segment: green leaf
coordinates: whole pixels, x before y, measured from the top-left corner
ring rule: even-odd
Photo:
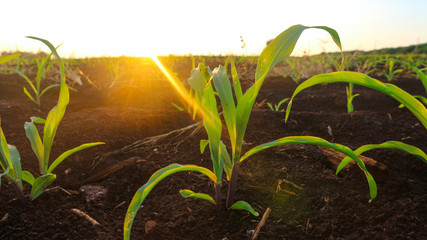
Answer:
[[[203,64],[199,64],[198,68],[191,71],[191,75],[188,81],[189,84],[194,93],[194,98],[192,103],[193,113],[193,119],[194,119],[198,110],[202,103],[203,93],[205,87],[210,78],[210,76],[209,72],[210,72],[209,68],[204,66]]]
[[[339,144],[331,143],[321,138],[309,136],[290,136],[282,138],[263,144],[257,146],[247,151],[245,155],[241,157],[240,162],[260,151],[277,146],[288,144],[304,144],[320,146],[327,147],[342,153],[352,158],[364,172],[368,182],[370,189],[370,195],[372,201],[377,195],[377,187],[375,182],[372,176],[368,171],[364,163],[359,159],[357,154],[347,147]]]
[[[272,67],[278,63],[284,60],[292,53],[297,41],[304,30],[311,28],[323,29],[329,33],[336,44],[342,50],[340,39],[336,31],[330,28],[323,26],[318,26],[310,27],[299,25],[294,25],[280,34],[263,50],[258,60],[255,79],[255,84],[250,88],[246,92],[239,100],[236,110],[236,151],[237,155],[232,157],[238,160],[246,129],[252,109],[259,91],[265,78]]]
[[[215,69],[213,72],[212,80],[221,102],[223,114],[226,124],[230,138],[231,146],[232,144],[233,154],[234,154],[236,143],[236,107],[234,102],[233,95],[229,79],[227,75],[226,71],[224,67],[220,66],[221,67]]]
[[[31,36],[27,36],[27,38],[29,38],[37,40],[42,42],[43,43],[49,48],[52,53],[56,58],[59,63],[61,79],[61,86],[63,85],[62,83],[65,83],[65,67],[63,62],[56,50],[56,48],[48,41],[44,39],[39,38]]]
[[[46,92],[52,88],[61,86],[58,84],[53,84],[51,85],[50,85],[47,87],[40,93],[39,97],[40,97],[46,93]]]
[[[73,154],[84,149],[95,146],[103,144],[106,144],[103,142],[96,142],[92,143],[89,143],[83,144],[75,148],[69,150],[61,154],[49,167],[47,171],[47,173],[51,173],[58,165],[68,157]]]
[[[215,174],[213,172],[206,168],[194,165],[186,165],[172,164],[155,172],[145,184],[137,191],[132,199],[127,211],[125,218],[123,232],[125,240],[129,240],[130,238],[131,228],[135,217],[137,212],[140,208],[142,203],[153,188],[162,180],[170,175],[178,172],[187,171],[195,171],[201,173],[205,175],[215,184],[217,183],[217,179]]]
[[[21,56],[24,53],[14,53],[14,54],[2,56],[0,56],[0,64],[2,64],[12,60]]]
[[[12,169],[13,169],[13,165],[10,158],[10,154],[9,149],[5,136],[1,127],[1,126],[0,127],[0,160],[1,166],[5,171],[8,167]],[[1,118],[0,120],[0,125],[1,125]]]
[[[298,86],[294,92],[288,106],[286,114],[285,121],[288,119],[293,99],[297,94],[303,90],[315,85],[323,83],[327,83],[344,82],[352,83],[364,86],[378,91],[386,94],[395,99],[401,103],[407,108],[421,121],[423,125],[427,128],[427,111],[426,107],[407,92],[392,84],[387,83],[383,83],[364,74],[355,72],[341,71],[342,72],[337,72],[325,74],[320,74],[313,77],[305,81]]]
[[[41,124],[45,124],[45,119],[38,117],[30,117],[31,121],[34,123]]]
[[[223,166],[224,164],[224,170],[227,176],[227,180],[230,180],[231,176],[232,169],[234,164],[231,159],[226,147],[222,140],[221,142],[220,140],[220,152],[221,162]]]
[[[256,81],[264,79],[272,67],[278,63],[286,59],[292,52],[300,36],[304,30],[311,28],[323,29],[329,33],[336,44],[342,52],[342,48],[339,36],[335,30],[325,26],[315,26],[311,27],[300,25],[294,25],[283,32],[274,39],[264,50],[261,54],[259,58],[256,73]]]
[[[36,96],[38,93],[38,92],[36,88],[29,78],[22,72],[15,69],[9,69],[9,70],[14,72],[21,76],[21,77],[25,79],[30,86]],[[24,91],[26,91],[25,88]]]
[[[54,174],[49,173],[44,175],[43,175],[35,179],[33,183],[30,195],[30,199],[33,200],[35,199],[43,193],[44,189],[52,183],[56,179],[56,175]]]
[[[21,158],[15,146],[9,145],[8,146],[10,154],[11,161],[13,166],[13,171],[16,181],[18,181],[19,186],[22,188],[22,175]]]
[[[234,61],[234,60],[231,56],[231,69],[233,84],[234,89],[237,102],[239,102],[239,101],[242,96],[242,91],[238,74]]]
[[[419,69],[417,67],[413,67],[412,70],[416,72],[416,73],[420,79],[421,80],[427,94],[427,75]]]
[[[238,201],[234,203],[230,208],[231,209],[241,210],[245,210],[249,212],[253,215],[255,216],[259,216],[259,213],[254,210],[249,203],[248,203],[244,201]]]
[[[48,41],[40,38],[34,37],[27,37],[33,39],[40,41],[46,45],[51,51],[57,60],[59,64],[61,80],[60,85],[60,91],[58,101],[56,106],[52,108],[47,117],[44,128],[43,137],[43,144],[44,148],[43,153],[43,167],[42,172],[43,174],[47,173],[47,166],[48,166],[51,149],[56,133],[59,124],[63,117],[65,113],[66,107],[69,102],[69,89],[66,84],[65,71],[65,67],[63,62],[56,50],[56,48]]]
[[[276,109],[274,110],[279,111],[280,108],[283,103],[287,102],[290,98],[284,98],[286,99],[282,99],[276,106]]]
[[[52,55],[52,53],[51,53],[47,56],[46,56],[41,64],[38,63],[38,72],[36,78],[37,89],[40,90],[40,86],[41,80],[45,75],[45,72],[46,66],[50,59]],[[41,93],[40,96],[42,95]]]
[[[192,69],[191,74],[189,79],[188,77],[188,82],[192,89],[194,89],[196,93],[197,93],[201,94],[207,82],[200,69],[198,69],[202,67],[199,64],[199,68],[195,69]]]
[[[413,97],[421,101],[423,104],[427,106],[427,98],[422,96],[416,95],[413,96]]]
[[[393,70],[393,74],[395,74],[399,73],[403,71],[403,69],[398,69],[394,71]]]
[[[223,166],[221,162],[220,151],[220,145],[222,130],[222,123],[218,112],[216,99],[212,87],[211,82],[208,82],[205,87],[203,94],[202,102],[203,122],[204,127],[208,135],[209,140],[209,144],[211,159],[213,163],[214,172],[216,175],[219,182],[222,177],[223,171]]]
[[[31,96],[31,95],[25,87],[23,87],[24,94],[27,95],[27,96],[30,100],[38,105],[40,104]]]
[[[30,185],[34,185],[35,178],[34,177],[29,171],[23,171],[22,174],[22,180],[30,184]]]
[[[203,154],[207,145],[209,144],[209,140],[200,140],[200,150],[201,154]]]
[[[270,111],[275,111],[275,110],[271,103],[267,103],[268,107],[272,110]]]
[[[417,157],[426,163],[427,163],[427,155],[420,149],[414,146],[397,141],[388,141],[381,144],[372,144],[364,145],[360,147],[356,150],[353,152],[357,155],[360,155],[367,151],[375,149],[383,148],[399,150],[404,151],[413,155]],[[342,160],[342,161],[337,168],[336,173],[337,175],[352,159],[348,157],[347,157]]]
[[[45,163],[43,160],[44,158],[44,147],[36,127],[34,123],[32,122],[26,122],[24,125],[25,133],[31,144],[32,149],[36,156],[39,162],[40,172],[40,173],[44,174],[44,169],[46,168]]]
[[[180,195],[181,193],[182,197],[187,198],[191,197],[192,198],[197,198],[207,200],[214,204],[216,204],[216,202],[212,197],[207,194],[201,193],[196,193],[188,189],[182,189],[184,190],[180,190]]]
[[[184,108],[174,103],[171,103],[177,110],[181,112],[185,110]]]

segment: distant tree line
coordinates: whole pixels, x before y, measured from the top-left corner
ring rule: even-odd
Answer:
[[[379,54],[411,54],[409,53],[416,54],[427,54],[427,42],[423,44],[412,45],[404,47],[388,48],[384,48],[376,50],[366,51],[355,50],[351,51],[347,51],[344,53],[348,53],[352,54],[356,52],[370,54],[374,53]],[[272,42],[272,38],[271,40],[266,41],[266,46],[267,46]],[[338,52],[334,52],[330,54],[338,54]]]

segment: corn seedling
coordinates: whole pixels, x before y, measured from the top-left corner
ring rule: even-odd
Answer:
[[[285,110],[280,110],[281,105],[289,100],[289,98],[284,98],[286,99],[282,99],[279,103],[274,105],[274,108],[273,105],[271,103],[267,103],[268,107],[273,111],[279,112],[278,111],[284,112],[283,111]]]
[[[386,77],[389,82],[392,81],[393,77],[395,77],[395,76],[403,71],[403,69],[395,69],[395,66],[396,60],[392,59],[385,59],[386,65],[385,63],[386,70],[382,70],[383,75]]]
[[[417,75],[420,79],[423,85],[426,92],[426,97],[427,95],[427,78],[426,73],[422,72],[427,70],[427,68],[421,69],[416,68],[418,67],[413,66],[412,69]],[[415,95],[414,97],[418,99],[424,103],[427,107],[427,98],[423,96]]]
[[[383,93],[397,100],[407,108],[420,120],[423,125],[427,128],[427,110],[425,106],[420,102],[408,93],[400,88],[392,84],[387,83],[383,83],[380,81],[370,77],[364,74],[348,71],[344,71],[340,72],[337,72],[325,74],[320,74],[313,77],[307,80],[298,86],[294,92],[288,105],[286,115],[286,121],[289,115],[293,100],[298,93],[308,88],[318,84],[327,83],[344,82],[351,83],[359,85],[373,89]]]
[[[363,55],[359,57],[356,56],[354,60],[355,60],[355,68],[356,72],[363,73],[367,75],[368,75],[374,71],[376,70],[373,68],[374,62],[372,56],[368,57]]]
[[[425,73],[423,71],[427,70],[427,68],[423,69],[420,69],[414,66],[411,66],[412,71],[414,71],[420,79],[423,85],[426,92],[426,96],[427,96],[427,77]],[[423,96],[419,95],[414,95],[413,97],[417,99],[423,103],[423,104],[427,106],[427,97]],[[399,107],[399,108],[403,108],[404,106],[402,103]]]
[[[40,100],[43,95],[50,89],[59,86],[59,84],[53,84],[48,86],[44,89],[42,91],[41,86],[41,81],[45,78],[46,74],[52,63],[52,61],[50,61],[52,54],[50,54],[44,58],[40,61],[36,60],[37,64],[37,69],[38,69],[36,78],[36,82],[34,85],[33,82],[29,79],[30,78],[17,68],[15,69],[7,69],[16,73],[26,80],[30,87],[33,93],[32,95],[25,86],[23,89],[26,96],[33,102],[40,106]]]
[[[307,66],[301,66],[303,63],[302,59],[293,58],[293,60],[290,60],[290,58],[288,58],[285,60],[287,64],[291,69],[291,71],[290,73],[285,75],[284,77],[291,77],[294,82],[298,84],[301,78],[301,76],[303,72]],[[298,68],[300,69],[297,69]]]
[[[1,117],[0,119],[0,164],[3,171],[0,175],[0,189],[1,187],[1,178],[4,177],[11,183],[12,183],[15,189],[20,200],[24,203],[26,203],[26,199],[23,192],[22,177],[22,173],[21,160],[19,153],[16,148],[17,147],[7,144],[5,136],[1,127]],[[8,62],[22,55],[22,53],[15,53],[15,54],[3,56],[0,56],[0,64]]]
[[[353,99],[358,96],[360,95],[358,94],[353,94],[353,90],[354,86],[353,83],[349,83],[349,85],[350,86],[346,87],[347,106],[347,112],[350,113],[354,111],[354,107],[352,103]]]
[[[5,136],[0,125],[0,164],[3,171],[0,175],[0,189],[1,187],[1,178],[4,177],[13,185],[20,200],[24,203],[28,202],[27,201],[23,192],[23,187],[22,180],[23,176],[21,164],[21,159],[19,153],[16,148],[17,147],[7,144]],[[0,123],[1,126],[1,120]]]
[[[52,44],[46,40],[34,37],[28,37],[40,41],[49,47],[59,64],[61,80],[60,85],[60,91],[57,105],[51,109],[47,116],[46,120],[36,117],[32,117],[30,122],[25,123],[24,126],[27,137],[30,141],[32,149],[36,156],[39,162],[39,168],[41,176],[36,178],[29,172],[25,171],[24,180],[29,183],[32,187],[30,198],[32,201],[44,192],[42,191],[56,179],[56,175],[51,172],[68,157],[74,153],[89,147],[99,145],[105,143],[99,142],[84,144],[69,150],[63,153],[58,157],[49,165],[51,149],[56,133],[58,127],[65,113],[66,108],[69,102],[69,90],[65,80],[65,69],[64,64]],[[43,139],[41,138],[35,125],[35,123],[44,124]]]
[[[319,74],[307,80],[296,88],[287,107],[285,122],[288,119],[293,100],[296,95],[303,90],[315,85],[325,83],[346,82],[361,85],[378,91],[386,94],[400,102],[405,107],[409,109],[421,122],[427,130],[427,110],[425,106],[414,97],[405,91],[394,85],[387,83],[383,83],[364,74],[346,71],[338,72],[326,74]],[[427,158],[424,152],[416,147],[396,141],[391,141],[381,144],[364,145],[355,151],[356,155],[358,155],[368,150],[379,148],[390,148],[405,151],[418,157],[427,163]],[[352,160],[347,158],[342,161],[337,170],[337,173]]]
[[[336,44],[341,48],[340,40],[336,31],[330,28],[322,26],[310,27],[296,25],[283,32],[272,41],[259,57],[254,84],[243,94],[233,60],[231,61],[234,95],[225,68],[220,66],[212,71],[202,63],[198,68],[192,70],[191,76],[188,80],[189,84],[194,91],[194,104],[202,115],[204,127],[208,135],[208,140],[200,141],[200,148],[202,152],[209,145],[211,159],[213,164],[213,171],[199,166],[173,164],[159,170],[152,175],[146,184],[138,189],[131,201],[126,214],[124,224],[124,239],[129,239],[132,225],[137,212],[145,199],[154,186],[169,175],[183,171],[196,171],[205,175],[215,184],[215,198],[205,193],[196,193],[189,190],[181,190],[181,196],[199,198],[217,204],[217,209],[221,209],[221,194],[220,189],[224,172],[229,183],[226,203],[226,207],[230,209],[242,209],[258,215],[250,205],[243,201],[234,202],[234,194],[236,190],[240,163],[257,152],[273,147],[285,144],[307,144],[327,147],[343,153],[356,161],[365,174],[369,184],[371,199],[375,199],[377,190],[375,181],[363,163],[351,149],[342,145],[332,143],[320,138],[308,136],[295,136],[282,138],[254,147],[243,155],[241,153],[245,132],[254,103],[264,80],[273,66],[287,58],[292,52],[299,37],[305,29],[314,28],[325,30],[330,34]],[[218,96],[223,110],[222,114],[227,128],[231,145],[231,153],[228,153],[227,148],[221,139],[222,123],[218,109],[216,96]],[[237,104],[233,101],[235,97]]]

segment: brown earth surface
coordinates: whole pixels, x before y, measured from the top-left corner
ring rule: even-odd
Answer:
[[[324,154],[317,147],[301,145],[286,145],[261,152],[242,163],[236,199],[249,202],[262,216],[255,217],[243,211],[231,210],[216,211],[215,206],[207,201],[181,198],[179,190],[185,188],[213,195],[214,190],[208,179],[195,173],[179,173],[163,180],[148,196],[138,213],[132,228],[132,239],[249,239],[267,208],[271,208],[271,213],[257,239],[427,239],[427,167],[421,160],[404,152],[386,149],[370,151],[364,155],[386,165],[389,171],[377,173],[378,197],[369,204],[369,189],[363,173],[355,168],[337,175]],[[160,79],[140,79],[130,87],[124,84],[98,89],[86,82],[71,92],[71,100],[64,118],[59,127],[52,151],[54,157],[71,148],[87,142],[104,141],[105,145],[89,148],[69,157],[54,171],[58,178],[49,189],[26,207],[17,199],[13,187],[3,180],[0,192],[0,239],[121,239],[125,213],[133,195],[155,171],[172,163],[195,164],[212,168],[208,153],[200,154],[199,141],[207,138],[203,129],[192,135],[190,130],[181,134],[171,134],[153,143],[141,140],[188,126],[194,123],[189,115],[174,108],[172,102],[182,105],[182,101],[168,82]],[[283,112],[271,112],[265,102],[275,103],[291,95],[297,85],[290,78],[268,77],[257,99],[261,106],[252,112],[246,135],[243,152],[256,145],[287,136],[304,135],[317,136],[355,149],[365,144],[380,143],[389,140],[403,141],[427,151],[427,136],[425,127],[406,109],[400,109],[397,102],[384,94],[362,87],[355,87],[355,93],[361,94],[354,99],[355,113],[346,114],[345,84],[332,84],[313,87],[296,96],[289,121],[285,125]],[[0,78],[0,108],[1,124],[8,143],[17,146],[21,156],[23,169],[38,174],[38,163],[22,126],[33,116],[45,117],[56,101],[58,92],[53,90],[43,97],[40,109],[25,96],[21,88],[27,84],[18,75],[4,73]],[[402,77],[392,82],[412,94],[424,94],[420,80]],[[95,83],[110,82],[102,66],[84,66],[80,67]],[[78,209],[97,221],[100,225],[95,225],[71,209]],[[177,74],[183,80],[190,74],[187,66]],[[95,174],[115,165],[117,170],[104,175]],[[242,77],[244,87],[251,86],[250,78]],[[225,197],[228,184],[224,179],[223,192]],[[91,197],[90,189],[100,190]],[[25,184],[25,193],[29,194],[30,186]],[[146,228],[154,223],[154,227],[146,233]]]

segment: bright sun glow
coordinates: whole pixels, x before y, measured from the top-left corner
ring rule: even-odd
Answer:
[[[189,104],[189,103],[196,104],[196,102],[192,100],[192,96],[190,95],[188,91],[183,85],[180,79],[177,77],[166,68],[163,65],[158,59],[155,55],[152,59],[166,77],[167,79],[172,85],[179,94],[185,101],[185,102]],[[201,109],[199,106],[196,108]]]
[[[181,1],[164,0],[154,1],[88,1],[78,0],[70,2],[60,2],[51,0],[33,1],[17,1],[7,0],[2,2],[1,22],[12,23],[2,25],[0,35],[0,51],[37,51],[41,45],[24,37],[35,36],[47,39],[56,45],[63,43],[59,51],[64,57],[109,56],[146,56],[176,54],[202,54],[209,55],[248,54],[259,54],[265,46],[266,41],[273,38],[292,25],[301,24],[310,26],[319,25],[329,26],[337,30],[341,37],[344,50],[368,50],[385,47],[395,47],[427,42],[427,25],[427,16],[423,11],[427,6],[427,1],[416,0],[406,1],[373,1],[363,0],[348,4],[344,7],[341,0],[310,1],[230,1],[220,0],[208,5],[195,0]],[[327,35],[320,31],[312,31],[303,34],[296,48],[296,54],[308,53],[314,54],[324,51],[338,51]],[[18,18],[15,10],[19,11]]]

